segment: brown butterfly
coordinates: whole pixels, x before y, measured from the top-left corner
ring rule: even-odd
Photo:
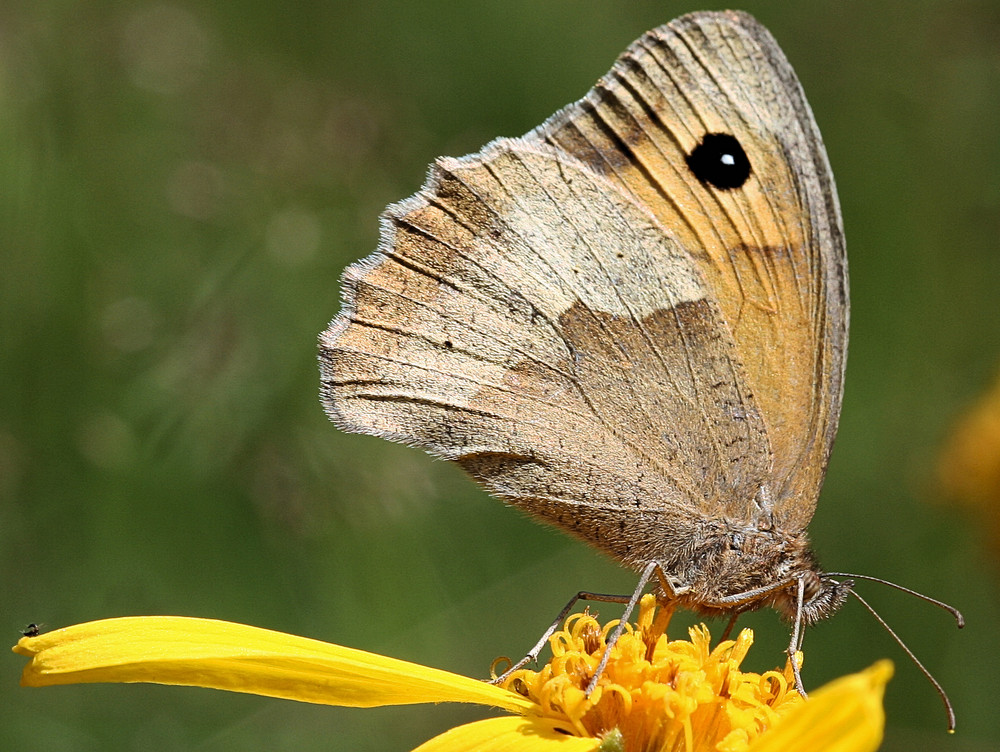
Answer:
[[[825,474],[841,407],[848,327],[848,277],[842,224],[834,182],[819,132],[795,74],[769,32],[743,12],[688,14],[637,39],[587,95],[521,138],[495,140],[473,156],[437,159],[419,193],[385,210],[378,251],[344,272],[344,308],[320,339],[325,410],[340,428],[413,445],[459,464],[492,494],[586,541],[643,573],[632,603],[653,577],[661,598],[708,616],[730,615],[770,605],[795,625],[791,649],[798,647],[799,629],[836,611],[854,584],[819,569],[806,533]]]

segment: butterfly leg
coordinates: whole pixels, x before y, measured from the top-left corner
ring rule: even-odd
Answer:
[[[732,614],[718,642],[722,642],[727,640],[732,632],[739,617],[742,612],[741,611],[737,611]]]
[[[637,586],[628,601],[622,616],[617,625],[607,640],[605,649],[601,659],[586,689],[587,697],[592,693],[610,658],[611,650],[623,632],[625,625],[643,593],[646,586],[655,573],[670,596],[674,596],[676,592],[657,561],[648,563],[641,575]]]
[[[500,675],[492,679],[490,683],[499,685],[504,681],[514,672],[522,668],[526,665],[537,661],[538,657],[550,638],[563,622],[575,604],[579,601],[588,601],[618,603],[629,603],[630,597],[625,595],[594,593],[587,591],[581,591],[572,597],[555,618],[536,643],[523,658],[513,664]]]
[[[797,654],[801,647],[803,634],[802,622],[805,587],[805,578],[799,577],[797,581],[796,596],[796,613],[792,632],[787,652],[791,663],[796,689],[805,700],[808,696],[803,685],[801,675],[801,668],[797,658]]]
[[[657,562],[650,562],[643,571],[636,588],[631,595],[606,594],[583,591],[576,594],[562,609],[534,646],[530,649],[526,655],[497,677],[491,680],[491,684],[501,684],[515,671],[530,663],[535,662],[548,641],[565,619],[575,604],[579,600],[627,604],[618,625],[608,638],[604,654],[587,688],[588,696],[594,688],[610,657],[610,651],[624,630],[624,626],[639,600],[646,586],[655,573],[669,599],[684,593],[684,587],[675,586],[671,579],[667,577]]]

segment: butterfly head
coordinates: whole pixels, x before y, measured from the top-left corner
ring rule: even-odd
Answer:
[[[762,533],[758,540],[761,562],[766,562],[759,574],[759,588],[772,591],[760,600],[779,612],[788,622],[809,625],[817,623],[838,611],[850,594],[854,584],[852,580],[838,580],[822,572],[805,531],[782,531],[778,529],[770,529]]]
[[[798,606],[798,581],[789,588],[782,591],[780,595],[775,601],[774,605],[788,621],[794,622],[798,617],[803,625],[812,625],[830,616],[838,611],[850,594],[854,584],[852,580],[838,581],[811,568],[801,575],[804,588],[801,613]]]

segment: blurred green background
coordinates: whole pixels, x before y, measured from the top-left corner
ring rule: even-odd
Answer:
[[[81,3],[12,1],[0,8],[0,629],[10,645],[29,621],[55,627],[108,616],[162,613],[224,618],[302,634],[483,677],[495,655],[525,651],[569,595],[579,589],[630,592],[635,575],[490,499],[453,468],[407,448],[338,433],[317,402],[316,336],[339,309],[338,277],[344,265],[374,250],[382,206],[415,192],[434,156],[467,154],[497,135],[520,135],[584,92],[641,32],[700,6],[673,2],[570,0],[487,2]],[[949,600],[964,609],[970,625],[959,633],[945,613],[874,584],[860,587],[949,690],[958,712],[959,733],[948,739],[938,697],[879,626],[854,602],[806,636],[806,683],[813,687],[888,655],[898,668],[887,694],[887,750],[993,750],[1000,743],[997,552],[986,547],[977,521],[940,502],[933,476],[934,459],[954,417],[988,382],[1000,361],[1000,3],[939,1],[742,3],[773,31],[803,81],[827,144],[845,213],[853,295],[851,350],[840,436],[812,532],[825,566],[883,576]],[[358,710],[320,707],[198,689],[104,685],[27,689],[16,686],[23,658],[0,652],[0,748],[14,750],[405,750],[484,710],[450,706]],[[762,671],[781,663],[787,628],[770,612],[745,618],[758,635],[746,667]],[[674,635],[693,620],[679,615]]]

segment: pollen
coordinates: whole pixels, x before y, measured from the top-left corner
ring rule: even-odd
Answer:
[[[574,735],[602,739],[627,752],[693,752],[697,750],[743,752],[755,738],[776,724],[788,711],[804,702],[794,688],[791,667],[761,674],[740,671],[740,666],[753,641],[752,631],[745,628],[735,640],[724,640],[712,649],[709,630],[703,625],[689,629],[690,640],[668,640],[665,632],[671,615],[669,609],[658,608],[654,595],[643,597],[635,625],[628,624],[613,647],[606,667],[589,698],[585,691],[598,665],[617,622],[602,625],[587,612],[572,615],[550,641],[553,657],[538,671],[522,669],[511,674],[502,685],[535,702],[545,717],[558,721],[561,728]]]

